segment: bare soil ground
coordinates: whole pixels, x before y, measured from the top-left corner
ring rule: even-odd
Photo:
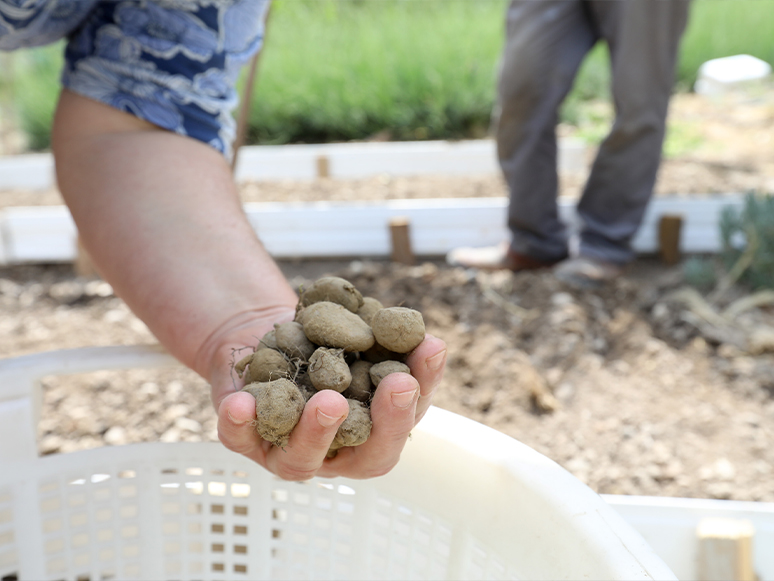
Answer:
[[[681,306],[664,298],[680,283],[680,273],[642,259],[626,277],[600,292],[574,292],[562,287],[550,274],[480,274],[430,261],[413,267],[369,261],[282,264],[293,285],[307,284],[322,274],[342,275],[387,305],[402,304],[423,311],[429,332],[445,339],[449,346],[448,373],[434,403],[507,433],[556,460],[599,492],[741,499],[774,501],[774,452],[769,444],[774,436],[774,354],[752,355],[728,345],[712,344],[701,337],[694,326],[680,320]],[[48,453],[142,441],[216,440],[215,422],[206,384],[191,372],[182,370],[103,372],[70,377],[48,377],[44,382],[44,416],[40,428],[41,446]],[[0,271],[0,352],[7,356],[80,346],[153,342],[152,335],[103,281],[77,279],[69,267],[15,267]],[[747,314],[774,326],[774,310],[762,308]]]
[[[599,292],[578,292],[562,287],[548,272],[483,274],[447,266],[440,261],[428,261],[412,267],[376,261],[287,262],[281,266],[296,287],[329,273],[343,276],[387,305],[401,304],[422,310],[429,330],[449,344],[448,373],[434,403],[511,435],[553,458],[598,492],[774,501],[774,343],[760,343],[754,349],[730,335],[711,332],[673,293],[683,285],[681,270],[644,257],[620,280]],[[215,420],[205,383],[188,370],[102,372],[69,377],[49,377],[44,380],[44,412],[39,434],[43,451],[49,453],[143,441],[216,440]],[[0,352],[4,357],[70,347],[154,342],[152,335],[103,281],[75,277],[70,266],[19,266],[0,270]],[[771,140],[774,135],[774,106],[768,101],[748,103],[738,110],[687,95],[674,100],[672,115],[686,126],[687,150],[664,163],[657,188],[659,194],[697,194],[755,189],[774,191]],[[245,201],[505,196],[500,178],[390,178],[385,176],[351,182],[325,180],[309,183],[251,184],[241,190]],[[736,331],[774,328],[774,307],[764,304],[747,310],[736,319]],[[0,205],[61,203],[57,193],[1,192]],[[583,176],[563,180],[562,195],[576,196]],[[735,288],[717,305],[719,309],[744,296],[746,290]]]

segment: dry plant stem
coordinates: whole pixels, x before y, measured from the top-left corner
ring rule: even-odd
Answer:
[[[750,236],[747,246],[734,265],[718,283],[716,287],[708,297],[708,301],[713,304],[720,300],[725,294],[739,279],[750,266],[758,249],[759,243],[758,239],[754,232],[750,232]]]
[[[755,342],[752,336],[764,332],[765,327],[758,326],[751,328],[735,320],[740,314],[749,309],[774,303],[774,291],[762,291],[735,301],[721,314],[693,288],[684,287],[670,294],[669,298],[683,304],[688,310],[682,314],[682,319],[697,328],[705,338],[715,341],[731,344],[743,350],[750,350]]]
[[[259,331],[254,326],[291,319],[297,298],[245,219],[227,162],[217,151],[204,144],[159,129],[135,117],[64,90],[56,115],[52,139],[60,188],[78,227],[84,243],[104,277],[172,354],[209,380],[215,365],[228,365],[231,349],[242,347]]]
[[[731,321],[741,314],[749,310],[757,307],[774,305],[774,290],[762,290],[741,298],[733,302],[723,311],[722,316]]]
[[[716,311],[708,301],[697,291],[691,287],[683,287],[669,294],[667,298],[681,303],[689,309],[693,313],[711,325],[718,327],[725,327],[730,325],[730,322],[720,315]]]
[[[234,145],[233,158],[231,162],[231,169],[235,174],[240,149],[244,144],[246,139],[248,123],[252,101],[252,97],[256,82],[262,50],[259,50],[252,58],[249,65],[248,74],[240,101],[240,106],[237,119],[237,132]],[[264,45],[266,41],[271,12],[271,5],[269,5],[264,20]]]
[[[721,327],[715,326],[707,322],[689,309],[680,314],[680,319],[687,323],[696,327],[703,337],[712,342],[720,344],[724,343],[735,346],[742,351],[748,350],[748,340],[746,334],[743,330],[731,326]]]
[[[681,318],[698,329],[705,338],[718,342],[732,344],[743,350],[747,349],[748,338],[747,333],[732,321],[717,313],[715,309],[704,299],[699,292],[690,287],[683,287],[670,294],[667,298],[683,304],[687,310],[682,313]]]

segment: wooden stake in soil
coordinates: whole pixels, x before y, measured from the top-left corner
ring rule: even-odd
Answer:
[[[392,217],[389,223],[391,238],[391,261],[407,265],[414,265],[416,261],[414,253],[411,244],[409,228],[409,219],[405,217]]]
[[[753,565],[753,558],[752,549],[754,534],[754,527],[750,521],[742,519],[718,518],[705,518],[698,523],[697,530],[698,543],[699,541],[697,576],[700,581],[754,581],[756,577]]]
[[[330,169],[329,158],[324,155],[319,155],[316,159],[317,178],[326,178],[330,176]]]
[[[680,238],[683,220],[682,216],[676,215],[662,215],[659,221],[659,250],[662,261],[668,265],[676,265],[680,260],[681,253],[680,248]]]
[[[238,115],[235,140],[233,146],[233,155],[231,165],[232,174],[236,169],[239,150],[246,141],[247,133],[247,127],[253,91],[257,76],[260,58],[265,45],[270,14],[271,14],[271,3],[266,10],[264,21],[264,30],[263,45],[259,51],[253,56],[249,64],[248,77],[244,87],[239,110]]]

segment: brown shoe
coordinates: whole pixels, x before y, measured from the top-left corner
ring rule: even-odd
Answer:
[[[542,261],[526,255],[514,252],[507,243],[495,246],[475,248],[465,247],[454,249],[447,254],[446,260],[449,265],[486,270],[510,270],[516,272],[527,270],[532,270],[550,267],[558,263],[561,259],[550,261]]]

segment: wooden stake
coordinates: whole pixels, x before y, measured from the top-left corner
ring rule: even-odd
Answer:
[[[718,518],[705,518],[699,522],[697,529],[698,543],[699,541],[697,577],[700,581],[755,581],[756,577],[754,569],[752,548],[754,533],[754,527],[750,521],[742,519]]]
[[[663,262],[668,265],[676,265],[680,260],[681,253],[680,246],[680,242],[683,219],[681,215],[662,215],[659,221],[659,250],[660,256]]]
[[[239,109],[237,123],[235,141],[233,145],[233,154],[231,166],[232,173],[235,173],[239,150],[244,145],[247,135],[247,127],[253,91],[257,75],[260,57],[265,47],[268,28],[269,19],[271,12],[271,4],[268,5],[266,12],[264,22],[264,35],[261,48],[251,59],[248,72],[248,78],[244,87]]]
[[[316,158],[317,178],[325,178],[330,177],[330,168],[329,159],[326,155],[321,155]]]
[[[391,237],[391,257],[392,261],[402,264],[409,265],[414,265],[416,261],[411,245],[409,227],[409,219],[406,217],[394,217],[389,220],[389,225]]]

